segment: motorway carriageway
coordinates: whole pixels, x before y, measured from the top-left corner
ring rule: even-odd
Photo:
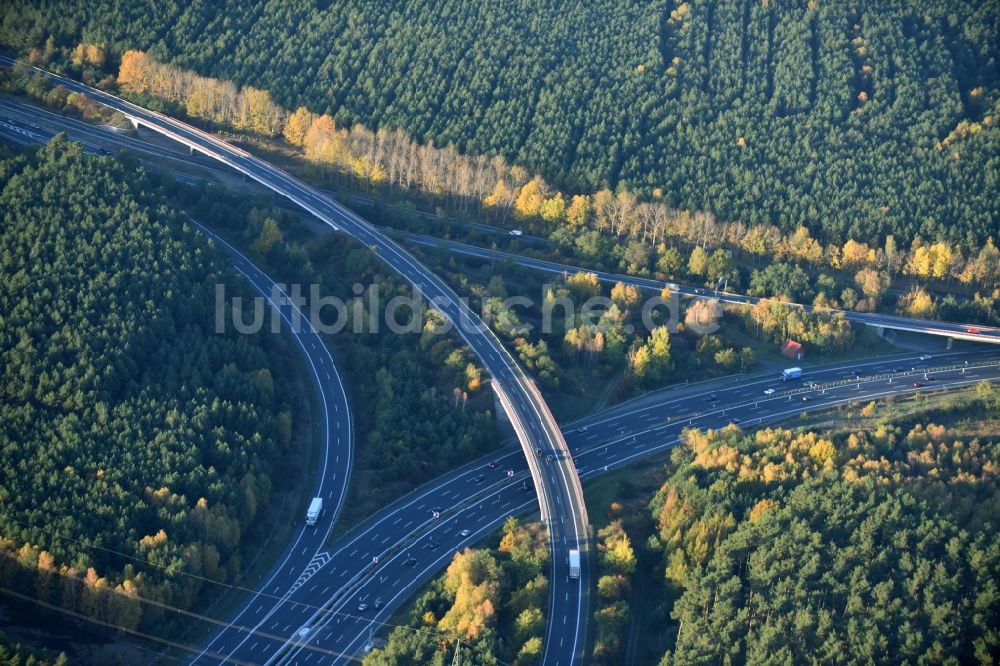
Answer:
[[[331,546],[329,563],[319,569],[278,611],[272,613],[275,599],[258,599],[247,614],[252,617],[272,612],[256,635],[235,626],[241,645],[231,656],[244,663],[342,664],[362,651],[371,634],[427,581],[446,567],[455,552],[476,542],[501,525],[507,516],[533,512],[537,505],[527,471],[521,451],[510,451],[476,462],[432,482],[382,510]],[[985,347],[981,350],[939,353],[923,362],[914,353],[807,369],[803,379],[821,383],[815,390],[805,389],[800,381],[783,382],[772,374],[745,376],[740,384],[669,397],[669,391],[626,404],[568,426],[564,433],[582,478],[588,479],[666,450],[676,444],[683,427],[720,427],[738,418],[748,430],[810,411],[848,402],[866,402],[890,395],[970,385],[982,380],[1000,381],[1000,349]],[[765,396],[764,389],[776,388],[774,395]],[[708,396],[715,393],[717,400],[709,402]],[[913,382],[926,384],[916,389]],[[216,663],[203,658],[199,663]]]
[[[454,250],[483,258],[491,258],[500,257],[514,260],[526,266],[557,273],[584,271],[584,269],[578,269],[549,262],[522,257],[516,257],[507,254],[466,245],[452,241],[447,241],[446,246]],[[630,281],[643,287],[658,289],[662,286],[661,282],[639,278],[633,278],[629,276],[618,275],[596,272],[601,279],[607,281]],[[316,552],[316,556],[306,566],[297,570],[306,572],[297,578],[299,580],[315,574],[318,569],[323,567],[328,554],[320,552]],[[408,234],[411,240],[423,245],[441,246],[442,240],[424,237],[414,234]],[[739,391],[733,391],[733,399],[748,399],[755,389],[746,387]],[[514,482],[522,478],[523,470],[518,471],[518,466],[516,462],[509,465],[503,467],[505,473],[508,468],[515,471]],[[618,453],[608,453],[606,462],[610,465],[618,465],[622,464]],[[603,435],[598,431],[590,431],[582,436],[582,441],[595,440]],[[383,539],[387,543],[391,540],[395,547],[403,547],[407,543],[412,541],[412,536],[408,539],[397,539],[394,541],[390,539]],[[654,414],[645,414],[644,416],[640,416],[640,420],[644,418],[648,422],[654,422],[662,415]],[[428,550],[436,550],[442,547],[438,542],[431,540],[428,543]],[[682,291],[694,296],[696,292],[704,295],[704,290],[683,289]],[[349,611],[349,605],[342,601],[338,604],[334,604],[333,608],[342,608]],[[266,599],[272,597],[276,597],[278,592],[269,593],[258,602],[267,603]],[[581,466],[584,476],[597,472],[596,468],[588,471],[585,467]],[[154,152],[162,149],[152,144],[145,144],[151,148],[148,152]],[[679,406],[675,409],[678,413],[678,418],[687,409]],[[256,645],[263,653],[268,648],[257,641]],[[23,136],[24,132],[24,128],[15,129],[16,133]],[[294,568],[290,568],[286,573],[289,578],[294,571]],[[458,500],[457,496],[451,497],[447,496],[443,496],[445,500],[451,499]],[[409,561],[413,559],[412,554],[408,553],[405,561]],[[405,527],[415,524],[412,520],[403,525]],[[465,540],[467,542],[475,538],[475,533]],[[0,122],[0,133],[3,133],[4,125]],[[503,504],[502,508],[507,510],[509,502]],[[639,447],[640,445],[638,441],[634,441],[633,446]],[[456,509],[452,506],[448,511],[453,513]],[[482,483],[485,490],[487,483],[484,479]],[[245,610],[249,608],[249,604],[253,604],[255,600],[251,600]],[[239,617],[233,620],[239,624]],[[630,461],[634,456],[625,457]],[[351,646],[350,649],[355,650],[357,646]],[[336,649],[327,654],[331,656]],[[32,137],[37,141],[40,137]],[[27,143],[27,141],[17,141],[21,143]],[[619,434],[623,434],[627,431],[623,430]],[[485,493],[482,491],[477,494],[481,495]],[[493,487],[491,484],[489,487],[491,491]],[[315,588],[318,586],[314,585],[310,588]],[[477,474],[472,476],[475,477],[480,476]],[[646,453],[641,453],[638,455],[643,455]],[[281,586],[276,586],[276,590]],[[271,598],[271,602],[276,600]],[[274,626],[278,626],[277,621]],[[523,457],[521,462],[523,466]],[[671,401],[677,403],[679,401]],[[210,651],[214,653],[214,649]],[[942,356],[941,359],[946,358]],[[724,391],[720,390],[720,393]],[[533,492],[531,494],[533,498]],[[501,464],[506,465],[506,463]],[[399,518],[399,516],[394,517]]]
[[[132,121],[178,141],[233,168],[304,208],[334,228],[344,231],[377,253],[380,259],[423,293],[433,304],[452,323],[492,377],[491,384],[518,435],[538,496],[538,500],[548,531],[552,557],[550,565],[550,612],[553,617],[573,618],[571,622],[548,622],[542,662],[559,666],[581,660],[586,640],[590,586],[589,558],[584,557],[578,580],[564,579],[562,574],[568,571],[567,556],[570,548],[589,553],[589,524],[580,481],[562,434],[537,388],[490,328],[476,315],[463,307],[463,302],[444,281],[388,237],[354,213],[268,163],[201,130],[67,78],[36,68],[31,68],[47,78],[129,117]],[[546,467],[534,452],[554,458],[554,462]],[[14,65],[11,59],[0,55],[0,63]]]
[[[233,246],[201,224],[192,220],[192,224],[229,255],[235,268],[266,299],[272,310],[280,316],[282,329],[291,335],[303,357],[303,366],[308,369],[316,395],[313,417],[323,445],[309,497],[323,497],[324,505],[320,519],[314,527],[305,524],[303,506],[291,540],[277,562],[265,576],[263,581],[231,618],[229,624],[249,621],[245,612],[261,594],[271,593],[287,599],[294,591],[305,571],[327,561],[323,548],[344,505],[353,462],[353,424],[344,386],[329,350],[309,321],[308,314],[300,311],[284,292],[272,292],[275,283]],[[226,631],[225,627],[214,635],[204,647],[204,651],[213,651],[214,645]],[[272,293],[280,293],[279,298],[273,300]],[[225,326],[233,326],[232,321],[226,321]]]
[[[659,293],[667,283],[663,281],[577,267],[546,260],[529,257],[409,232],[393,230],[411,243],[426,247],[445,250],[485,260],[509,261],[519,266],[560,275],[570,275],[580,273],[594,274],[601,282],[615,283],[620,282]],[[1000,344],[1000,328],[974,324],[916,319],[893,315],[824,308],[787,302],[781,302],[785,306],[802,308],[806,312],[817,311],[842,314],[850,322],[984,343]],[[727,292],[682,286],[678,286],[677,292],[681,295],[716,299],[725,303],[753,305],[769,299]]]

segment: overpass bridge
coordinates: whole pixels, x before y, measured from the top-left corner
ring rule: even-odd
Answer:
[[[39,74],[126,116],[135,127],[143,126],[224,164],[286,198],[335,229],[346,233],[376,252],[384,263],[396,271],[446,317],[491,374],[493,386],[521,444],[535,487],[542,516],[548,528],[551,549],[550,598],[543,663],[564,666],[581,662],[585,651],[591,574],[588,558],[590,526],[578,473],[560,429],[536,386],[484,321],[469,309],[453,290],[439,277],[370,223],[321,193],[253,155],[195,127],[55,73],[32,67]],[[578,578],[568,577],[568,552],[574,548],[584,554],[582,570]],[[14,60],[0,55],[1,65],[13,66]]]

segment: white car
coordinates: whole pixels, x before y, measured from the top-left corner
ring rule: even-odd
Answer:
[[[768,396],[773,395],[776,391],[772,388],[767,388],[769,389],[765,389],[763,393]]]
[[[517,229],[514,229],[509,231],[509,235],[514,236],[522,236],[523,232],[522,231]]]
[[[919,360],[924,361],[931,360],[932,356],[928,354],[922,354],[924,355],[919,356]]]
[[[471,531],[468,529],[464,529],[459,532],[459,533],[462,538],[467,537],[471,535]]]

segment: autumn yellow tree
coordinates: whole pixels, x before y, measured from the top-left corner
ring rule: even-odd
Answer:
[[[304,143],[306,135],[317,116],[309,111],[306,107],[300,106],[294,113],[290,114],[283,129],[283,136],[292,145],[301,147]]]
[[[935,313],[936,307],[932,297],[923,288],[915,285],[907,294],[900,298],[899,307],[900,312],[916,318],[931,318]]]
[[[566,221],[575,229],[581,228],[587,224],[591,211],[590,198],[586,195],[574,195],[566,212]]]
[[[123,90],[140,94],[149,92],[152,61],[145,52],[134,50],[128,50],[122,55],[117,82]]]
[[[545,190],[547,187],[541,177],[537,175],[527,182],[520,190],[515,201],[514,206],[515,215],[522,218],[534,217],[538,215],[546,194]]]

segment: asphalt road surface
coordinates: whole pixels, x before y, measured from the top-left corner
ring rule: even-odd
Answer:
[[[277,565],[271,575],[287,572],[282,582],[295,581],[258,591],[224,631],[218,634],[198,663],[212,663],[224,656],[233,662],[322,663],[332,663],[360,652],[372,631],[421,585],[445,567],[456,550],[474,542],[498,526],[509,515],[532,512],[538,504],[523,453],[508,453],[494,460],[481,461],[434,481],[385,509],[326,551],[296,567]],[[689,390],[677,398],[648,397],[569,426],[564,433],[581,478],[589,478],[674,446],[681,427],[716,427],[732,419],[752,428],[816,408],[851,401],[869,400],[895,393],[932,390],[999,378],[996,366],[978,367],[983,361],[1000,360],[1000,350],[985,349],[938,354],[926,362],[912,355],[810,370],[803,379],[821,382],[819,390],[804,390],[798,382],[784,383],[771,377],[745,377],[736,385],[716,389],[714,401],[706,391]],[[556,273],[584,271],[577,268],[446,241],[447,248],[482,258],[504,258],[529,267]],[[971,325],[930,322],[880,315],[865,315],[856,321],[912,330],[914,322],[926,332],[948,335],[967,332]],[[597,272],[600,279],[660,290],[663,282]],[[10,123],[0,119],[0,133],[20,142],[32,128]],[[682,287],[681,294],[716,297],[715,292]],[[440,247],[441,240],[411,235],[411,241]],[[996,330],[979,327],[980,333],[970,339],[985,342]],[[547,638],[564,642],[551,648],[565,648],[566,631],[556,631]],[[720,300],[755,302],[749,297],[721,293]],[[560,618],[554,617],[550,627],[558,627]]]
[[[514,450],[476,462],[432,482],[379,512],[329,548],[330,560],[272,616],[259,633],[248,639],[232,657],[246,663],[328,664],[343,663],[361,653],[373,632],[425,583],[448,565],[454,553],[486,536],[511,515],[529,514],[538,507],[523,455]],[[666,451],[677,443],[682,429],[720,427],[738,421],[745,429],[753,429],[807,412],[849,402],[864,403],[893,395],[966,386],[982,380],[1000,381],[1000,348],[985,347],[971,351],[938,353],[923,361],[915,353],[806,369],[803,379],[784,382],[774,374],[745,376],[735,383],[665,391],[571,424],[563,431],[582,478],[587,479]],[[262,601],[249,615],[263,614],[266,604]],[[806,381],[819,383],[814,389],[804,386]]]
[[[194,127],[64,77],[34,67],[35,71],[67,88],[127,116],[133,122],[150,128],[233,168],[298,205],[332,227],[345,232],[372,249],[389,266],[409,282],[445,316],[477,356],[491,376],[491,384],[520,441],[538,496],[537,501],[549,532],[551,551],[550,619],[545,636],[543,662],[561,666],[580,661],[586,641],[590,584],[588,519],[580,481],[564,438],[539,391],[488,326],[436,275],[378,229],[338,203],[273,166]],[[568,551],[578,548],[584,556],[579,579],[568,579]],[[12,59],[0,56],[0,64],[13,65]]]

